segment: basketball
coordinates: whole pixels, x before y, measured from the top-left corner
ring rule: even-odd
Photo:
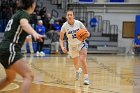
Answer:
[[[81,41],[83,41],[88,37],[88,33],[86,29],[79,29],[76,33],[76,38]]]

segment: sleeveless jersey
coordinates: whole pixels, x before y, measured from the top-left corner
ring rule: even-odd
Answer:
[[[5,31],[4,36],[1,43],[0,44],[0,50],[10,50],[14,51],[18,50],[16,51],[21,51],[21,48],[24,42],[26,37],[28,34],[21,28],[20,24],[20,20],[23,19],[23,18],[28,20],[29,22],[30,16],[27,12],[23,10],[20,10],[16,12],[9,21],[6,27]]]
[[[80,41],[76,38],[76,33],[78,30],[84,28],[82,29],[86,29],[86,28],[83,24],[83,23],[77,20],[74,20],[74,24],[72,25],[71,25],[67,22],[64,23],[61,29],[61,32],[66,33],[67,39],[68,37],[68,42],[70,45],[74,45],[79,44],[82,42]]]

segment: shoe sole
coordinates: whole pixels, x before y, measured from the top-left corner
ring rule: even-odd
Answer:
[[[89,85],[89,83],[84,83],[84,85]]]

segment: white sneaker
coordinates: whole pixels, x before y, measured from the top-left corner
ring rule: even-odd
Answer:
[[[89,79],[88,78],[84,78],[84,85],[89,85]]]
[[[40,56],[40,54],[37,50],[36,55],[36,56]]]
[[[45,56],[45,53],[44,52],[40,52],[40,56]]]
[[[79,69],[75,74],[75,80],[78,80],[80,76],[81,72],[82,74],[82,69],[80,67]]]

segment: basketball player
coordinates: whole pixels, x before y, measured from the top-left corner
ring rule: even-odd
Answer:
[[[67,21],[64,23],[61,29],[60,34],[60,44],[61,48],[64,53],[67,53],[67,51],[63,44],[64,42],[63,40],[65,32],[66,34],[68,39],[69,53],[72,58],[74,66],[76,70],[76,72],[75,79],[78,80],[79,78],[80,72],[81,74],[81,69],[79,67],[79,61],[80,61],[82,65],[82,69],[84,74],[84,83],[85,85],[89,85],[88,73],[86,59],[87,55],[87,51],[88,45],[85,41],[82,42],[77,39],[76,37],[76,33],[80,28],[85,29],[87,28],[79,21],[74,19],[74,14],[72,10],[68,10],[66,14]],[[89,31],[88,33],[88,37],[90,35]]]
[[[31,70],[27,65],[25,59],[24,59],[22,54],[21,53],[21,48],[24,42],[27,35],[29,34],[33,36],[35,40],[39,39],[40,41],[42,36],[36,33],[36,31],[30,26],[29,22],[30,14],[34,11],[36,4],[34,0],[20,0],[20,4],[21,8],[13,15],[9,21],[5,30],[5,33],[2,41],[0,44],[0,61],[4,68],[5,68],[6,76],[3,80],[0,81],[0,90],[2,89],[9,84],[15,79],[16,75],[16,73],[23,77],[23,81],[21,85],[20,92],[18,93],[29,93],[30,88],[33,78],[33,76]]]

